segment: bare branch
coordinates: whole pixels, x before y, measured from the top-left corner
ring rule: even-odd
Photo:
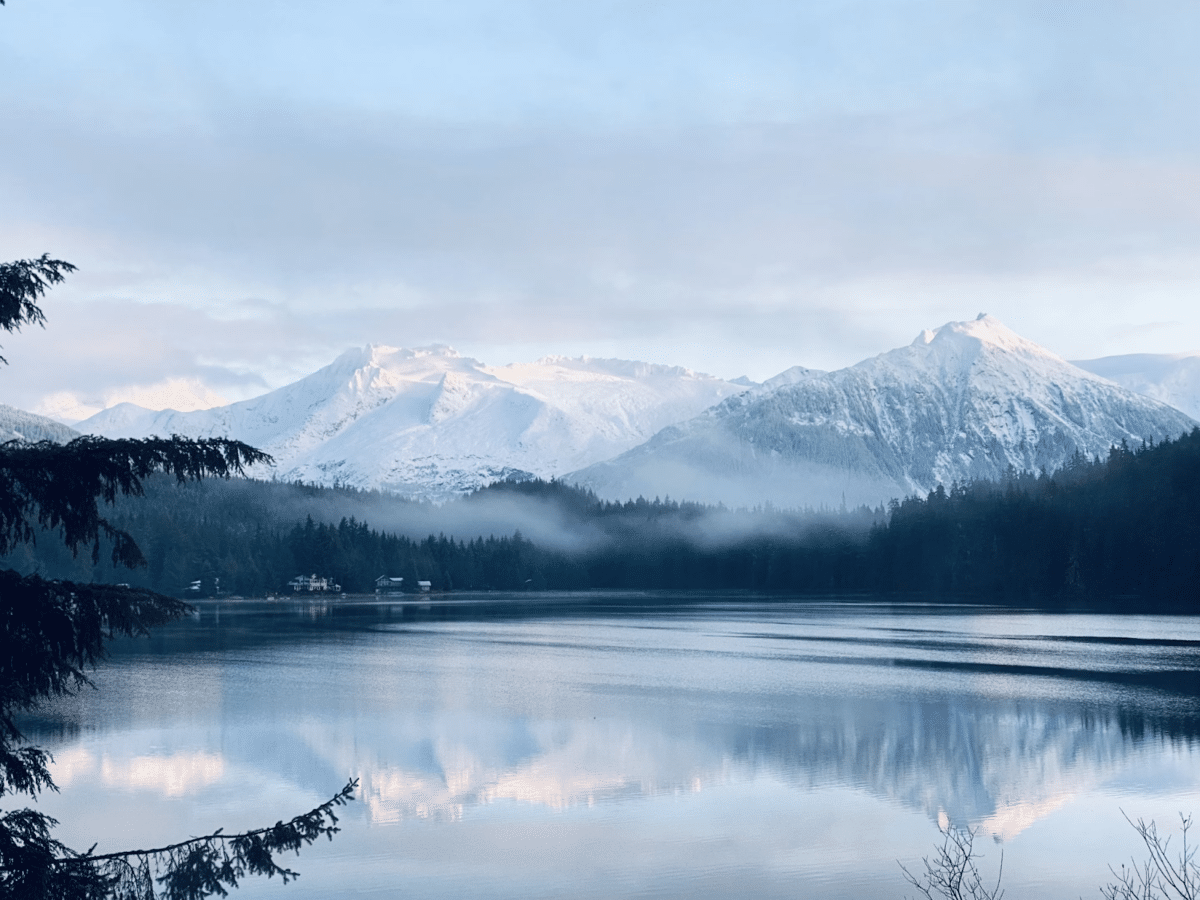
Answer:
[[[903,864],[899,864],[906,881],[928,900],[939,898],[946,900],[1001,900],[1004,893],[1001,887],[1003,868],[1003,851],[1001,855],[995,886],[989,889],[985,886],[975,861],[983,857],[973,848],[977,829],[955,826],[951,823],[938,828],[944,839],[932,859],[925,856],[922,860],[925,870],[921,877],[914,876]]]
[[[1102,896],[1107,900],[1200,900],[1200,869],[1195,861],[1196,848],[1189,844],[1189,832],[1192,826],[1192,817],[1181,814],[1180,849],[1174,856],[1170,850],[1171,836],[1160,836],[1155,821],[1133,820],[1122,811],[1123,815],[1141,838],[1150,857],[1140,866],[1133,860],[1129,866],[1122,865],[1119,870],[1109,867],[1115,880],[1101,888]]]

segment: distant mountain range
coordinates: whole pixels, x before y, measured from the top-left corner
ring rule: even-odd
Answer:
[[[1194,419],[1200,419],[1200,354],[1128,354],[1081,361],[1073,361],[1074,365],[1115,382],[1129,389],[1153,398],[1176,408]]]
[[[412,350],[373,346],[352,350],[305,379],[251,400],[197,412],[151,411],[125,403],[80,422],[79,430],[113,437],[176,433],[192,437],[231,436],[262,448],[276,457],[276,469],[257,473],[292,480],[380,489],[414,497],[442,499],[504,478],[560,477],[616,499],[662,496],[739,505],[807,505],[870,504],[966,479],[996,477],[1012,466],[1019,470],[1055,469],[1076,452],[1103,456],[1113,443],[1177,436],[1197,423],[1179,410],[1114,382],[1142,372],[1148,394],[1153,372],[1187,372],[1187,357],[1173,369],[1161,362],[1130,365],[1131,357],[1089,361],[1083,369],[1018,336],[989,316],[924,332],[912,344],[831,373],[795,367],[762,384],[727,381],[679,368],[618,360],[547,358],[533,363],[491,367],[441,346]]]
[[[1000,477],[1010,465],[1018,470],[1055,470],[1076,452],[1104,455],[1115,442],[1176,437],[1196,424],[1186,414],[1074,366],[1017,335],[989,316],[921,333],[913,343],[833,373],[795,368],[659,434],[643,445],[571,476],[604,496],[660,494],[738,505],[772,502],[778,505],[870,503],[971,479]]]
[[[212,409],[192,412],[152,411],[129,404],[116,405],[82,422],[80,430],[112,437],[176,434],[192,437],[230,436],[251,443],[276,457],[274,475],[280,479],[381,489],[416,497],[442,499],[505,478],[556,477],[616,455],[647,440],[666,425],[685,420],[746,387],[681,368],[618,360],[546,358],[533,363],[491,367],[441,346],[414,350],[370,346],[345,352],[330,365],[294,383],[257,398]]]

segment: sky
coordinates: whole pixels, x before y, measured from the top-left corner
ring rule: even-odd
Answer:
[[[80,268],[43,300],[47,327],[0,335],[0,402],[72,420],[122,400],[184,409],[253,396],[312,372],[351,346],[447,344],[494,366],[554,354],[638,359],[760,381],[794,365],[834,369],[911,341],[920,330],[986,313],[1066,358],[1200,351],[1200,65],[1200,5],[1191,0],[985,0],[345,0],[337,5],[296,0],[114,0],[99,5],[55,0],[10,0],[0,10],[0,261],[50,254]]]

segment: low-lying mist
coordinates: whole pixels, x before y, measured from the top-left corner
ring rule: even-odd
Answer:
[[[212,479],[180,485],[166,477],[148,479],[144,497],[120,499],[107,516],[113,525],[131,534],[147,558],[147,567],[131,571],[112,567],[102,546],[95,563],[89,554],[72,557],[51,532],[42,534],[36,548],[24,548],[0,563],[22,571],[81,581],[126,582],[170,593],[200,590],[206,595],[224,593],[259,594],[282,590],[297,573],[321,574],[351,592],[373,590],[378,575],[404,576],[407,590],[428,579],[438,590],[653,585],[741,584],[764,548],[861,546],[885,514],[883,509],[785,511],[768,507],[736,509],[663,499],[608,502],[586,490],[557,481],[506,481],[442,504],[410,500],[380,492],[244,479]]]
[[[709,550],[754,539],[820,540],[824,536],[865,536],[872,526],[886,517],[883,508],[785,510],[767,506],[733,509],[718,505],[639,498],[621,502],[600,500],[594,493],[562,482],[538,480],[499,482],[444,504],[410,500],[382,492],[235,479],[213,480],[187,485],[155,484],[150,493],[180,492],[179,503],[194,498],[278,527],[306,521],[334,524],[349,518],[382,532],[417,540],[438,534],[460,541],[518,534],[544,549],[571,554],[597,551],[615,543],[661,539]]]

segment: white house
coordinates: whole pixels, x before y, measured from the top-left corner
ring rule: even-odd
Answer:
[[[375,593],[380,594],[386,593],[390,594],[402,592],[403,577],[381,575],[375,581]]]
[[[298,575],[287,583],[296,593],[304,591],[311,592],[340,592],[342,586],[325,577],[320,577],[315,574],[309,575]]]

